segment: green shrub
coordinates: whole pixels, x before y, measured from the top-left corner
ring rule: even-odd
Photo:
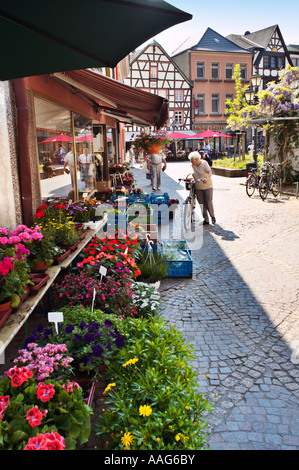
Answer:
[[[197,390],[196,373],[190,365],[190,361],[193,357],[191,347],[174,328],[169,328],[163,320],[155,318],[145,319],[127,319],[122,322],[123,334],[126,329],[126,343],[120,352],[113,365],[109,366],[106,376],[110,381],[106,388],[108,409],[99,419],[96,429],[96,434],[109,440],[112,449],[129,449],[133,450],[156,449],[164,450],[177,449],[207,449],[206,434],[204,430],[206,426],[204,415],[210,410],[210,404]]]

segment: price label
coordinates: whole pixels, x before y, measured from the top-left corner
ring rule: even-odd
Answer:
[[[99,273],[101,274],[101,278],[103,276],[106,276],[107,270],[107,268],[103,266],[100,266]]]
[[[55,328],[57,335],[58,333],[58,323],[62,323],[63,321],[63,312],[48,312],[48,320],[51,324],[52,322],[55,324]]]

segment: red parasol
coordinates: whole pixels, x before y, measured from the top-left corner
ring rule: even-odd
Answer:
[[[72,137],[66,135],[62,135],[62,134],[47,139],[38,143],[42,143],[59,142],[70,142],[72,141]]]
[[[192,139],[209,138],[215,138],[219,137],[219,133],[208,130],[207,130],[192,136]]]
[[[169,137],[174,140],[186,139],[190,139],[191,137],[190,135],[179,132],[174,132],[167,135],[169,136]]]

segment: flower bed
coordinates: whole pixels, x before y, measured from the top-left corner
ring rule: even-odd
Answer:
[[[78,448],[79,443],[87,443],[90,435],[90,408],[87,404],[83,389],[78,385],[79,379],[84,378],[89,384],[99,377],[104,377],[106,384],[102,396],[97,396],[95,401],[104,400],[106,413],[97,411],[96,419],[97,423],[95,436],[98,441],[98,449],[106,439],[112,449],[157,449],[162,450],[207,449],[204,414],[210,409],[208,403],[197,390],[196,375],[189,363],[192,358],[191,346],[185,343],[180,334],[158,317],[161,298],[151,283],[164,278],[167,274],[167,261],[161,252],[150,253],[146,250],[141,250],[137,237],[131,238],[120,234],[113,237],[94,237],[82,252],[75,268],[60,276],[52,287],[52,298],[55,309],[63,312],[63,322],[59,325],[58,334],[53,327],[46,324],[37,328],[26,341],[15,360],[16,365],[0,378],[0,437],[0,449],[19,450],[53,449],[58,450]],[[99,271],[101,267],[106,269],[105,275]]]

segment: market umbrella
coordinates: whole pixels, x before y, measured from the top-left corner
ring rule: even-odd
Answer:
[[[174,140],[186,139],[190,139],[191,137],[190,135],[178,132],[174,132],[167,135],[169,136],[169,137]]]
[[[196,134],[191,137],[192,139],[209,138],[216,138],[220,136],[219,133],[208,130],[200,133]]]
[[[79,137],[76,138],[76,142],[90,142],[94,139],[92,139],[92,135],[90,134],[86,134],[88,135],[83,135]]]
[[[61,134],[47,139],[40,142],[39,141],[40,145],[42,143],[59,142],[70,142],[72,141],[72,137],[65,135]]]
[[[172,26],[193,19],[191,15],[177,8],[162,0],[86,0],[83,5],[82,0],[52,0],[47,2],[39,0],[2,0],[0,6],[0,29],[1,61],[0,80],[6,80],[35,75],[97,67],[115,67],[117,63],[142,44],[162,31]],[[82,16],[82,7],[84,11]]]

